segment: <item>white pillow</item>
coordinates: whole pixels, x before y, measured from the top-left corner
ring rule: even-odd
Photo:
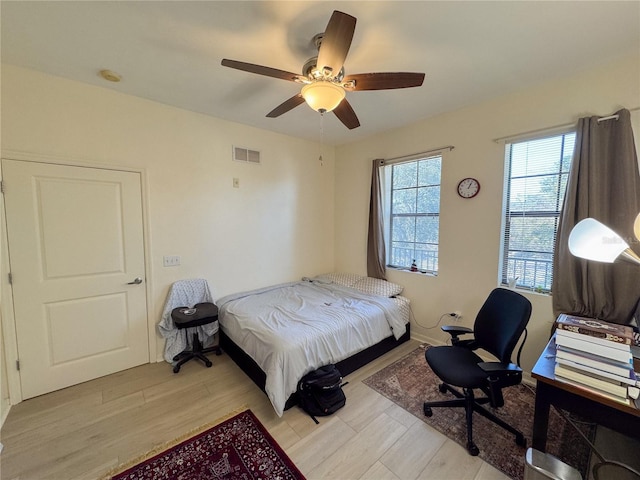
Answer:
[[[377,278],[369,277],[363,277],[352,286],[363,293],[388,297],[392,297],[400,294],[403,290],[403,286]]]
[[[353,287],[357,282],[365,277],[357,274],[349,273],[329,273],[325,274],[319,275],[313,279],[325,282],[335,283],[344,286],[349,287]]]

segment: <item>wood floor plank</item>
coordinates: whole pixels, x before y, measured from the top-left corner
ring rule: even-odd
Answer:
[[[376,462],[359,480],[400,480],[400,477],[398,477],[385,466],[380,462]]]
[[[489,464],[485,462],[483,462],[477,474],[474,478],[474,480],[509,480],[509,477]]]
[[[406,427],[392,419],[383,412],[323,462],[308,473],[310,479],[322,478],[341,479],[356,479],[362,476],[406,431]]]
[[[385,411],[385,413],[395,420],[401,423],[409,428],[417,422],[421,421],[415,416],[411,413],[394,403],[392,403]]]
[[[122,414],[125,410],[141,407],[144,403],[142,392],[136,392],[107,404],[102,403],[74,409],[73,413],[69,412],[62,413],[58,412],[52,412],[46,417],[46,421],[37,426],[35,421],[31,424],[31,428],[25,428],[18,433],[5,438],[3,432],[3,441],[12,447],[11,451],[15,453],[19,452],[24,448],[28,450],[35,443],[46,443],[57,441],[61,435],[68,435],[100,422]],[[53,419],[51,413],[57,414],[57,419]]]
[[[60,419],[69,417],[80,411],[87,411],[97,406],[102,405],[103,401],[101,391],[95,391],[90,394],[79,397],[69,397],[64,403],[60,403],[58,398],[54,398],[50,404],[43,400],[44,396],[24,401],[17,405],[13,406],[2,428],[2,436],[5,441],[10,438],[16,435],[20,435],[30,430],[39,431],[49,425],[56,427]]]
[[[466,449],[448,438],[417,478],[419,479],[460,480],[474,480],[483,462],[479,457],[469,455]]]
[[[400,478],[416,478],[428,464],[447,440],[448,438],[422,422],[418,422],[413,424],[403,436],[380,458],[380,462],[396,475]],[[418,444],[421,448],[415,448]]]
[[[347,398],[346,406],[337,412],[338,416],[351,426],[354,430],[359,431],[363,430],[372,420],[377,417],[393,404],[385,397],[372,390],[361,382],[350,384],[345,387],[345,394]]]
[[[102,390],[105,402],[142,390],[158,385],[162,385],[169,382],[184,380],[185,377],[175,377],[170,366],[165,363],[157,363],[134,368],[121,373],[113,382],[106,384]],[[147,366],[152,367],[148,369],[148,375],[144,375]]]
[[[288,453],[293,461],[303,472],[307,472],[311,471],[340,449],[348,441],[358,433],[338,417],[336,416],[322,422],[315,430],[289,449]]]

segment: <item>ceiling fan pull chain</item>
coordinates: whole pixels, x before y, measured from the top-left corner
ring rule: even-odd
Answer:
[[[324,138],[324,131],[323,127],[324,117],[324,113],[320,111],[320,153],[319,157],[320,165],[323,166],[323,159],[322,154]]]

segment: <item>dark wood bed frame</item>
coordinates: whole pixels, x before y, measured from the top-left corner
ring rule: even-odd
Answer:
[[[380,342],[345,359],[335,365],[344,377],[397,347],[410,339],[410,324],[407,324],[407,330],[403,336],[396,340],[393,335],[384,339]],[[227,337],[220,328],[220,344],[224,352],[228,354],[231,358],[260,389],[265,392],[266,375],[256,362],[228,337]],[[290,396],[285,405],[286,410],[297,404],[297,397],[295,393]]]

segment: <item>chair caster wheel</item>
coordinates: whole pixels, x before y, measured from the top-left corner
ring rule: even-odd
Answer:
[[[430,407],[425,404],[423,407],[423,411],[425,416],[430,417],[432,417],[433,413],[431,407]]]
[[[206,367],[208,368],[212,367],[212,362],[208,361],[206,362],[205,363]]]
[[[467,442],[467,447],[468,453],[472,456],[478,456],[479,454],[479,450],[477,446],[474,443],[470,442],[468,444]]]
[[[522,447],[526,447],[527,446],[527,442],[525,437],[521,434],[517,434],[516,436],[516,440],[515,440],[517,445]]]
[[[174,366],[173,369],[173,373],[178,373],[180,370],[180,366]]]
[[[443,383],[438,386],[439,393],[446,393],[447,391],[447,389],[446,384]]]

